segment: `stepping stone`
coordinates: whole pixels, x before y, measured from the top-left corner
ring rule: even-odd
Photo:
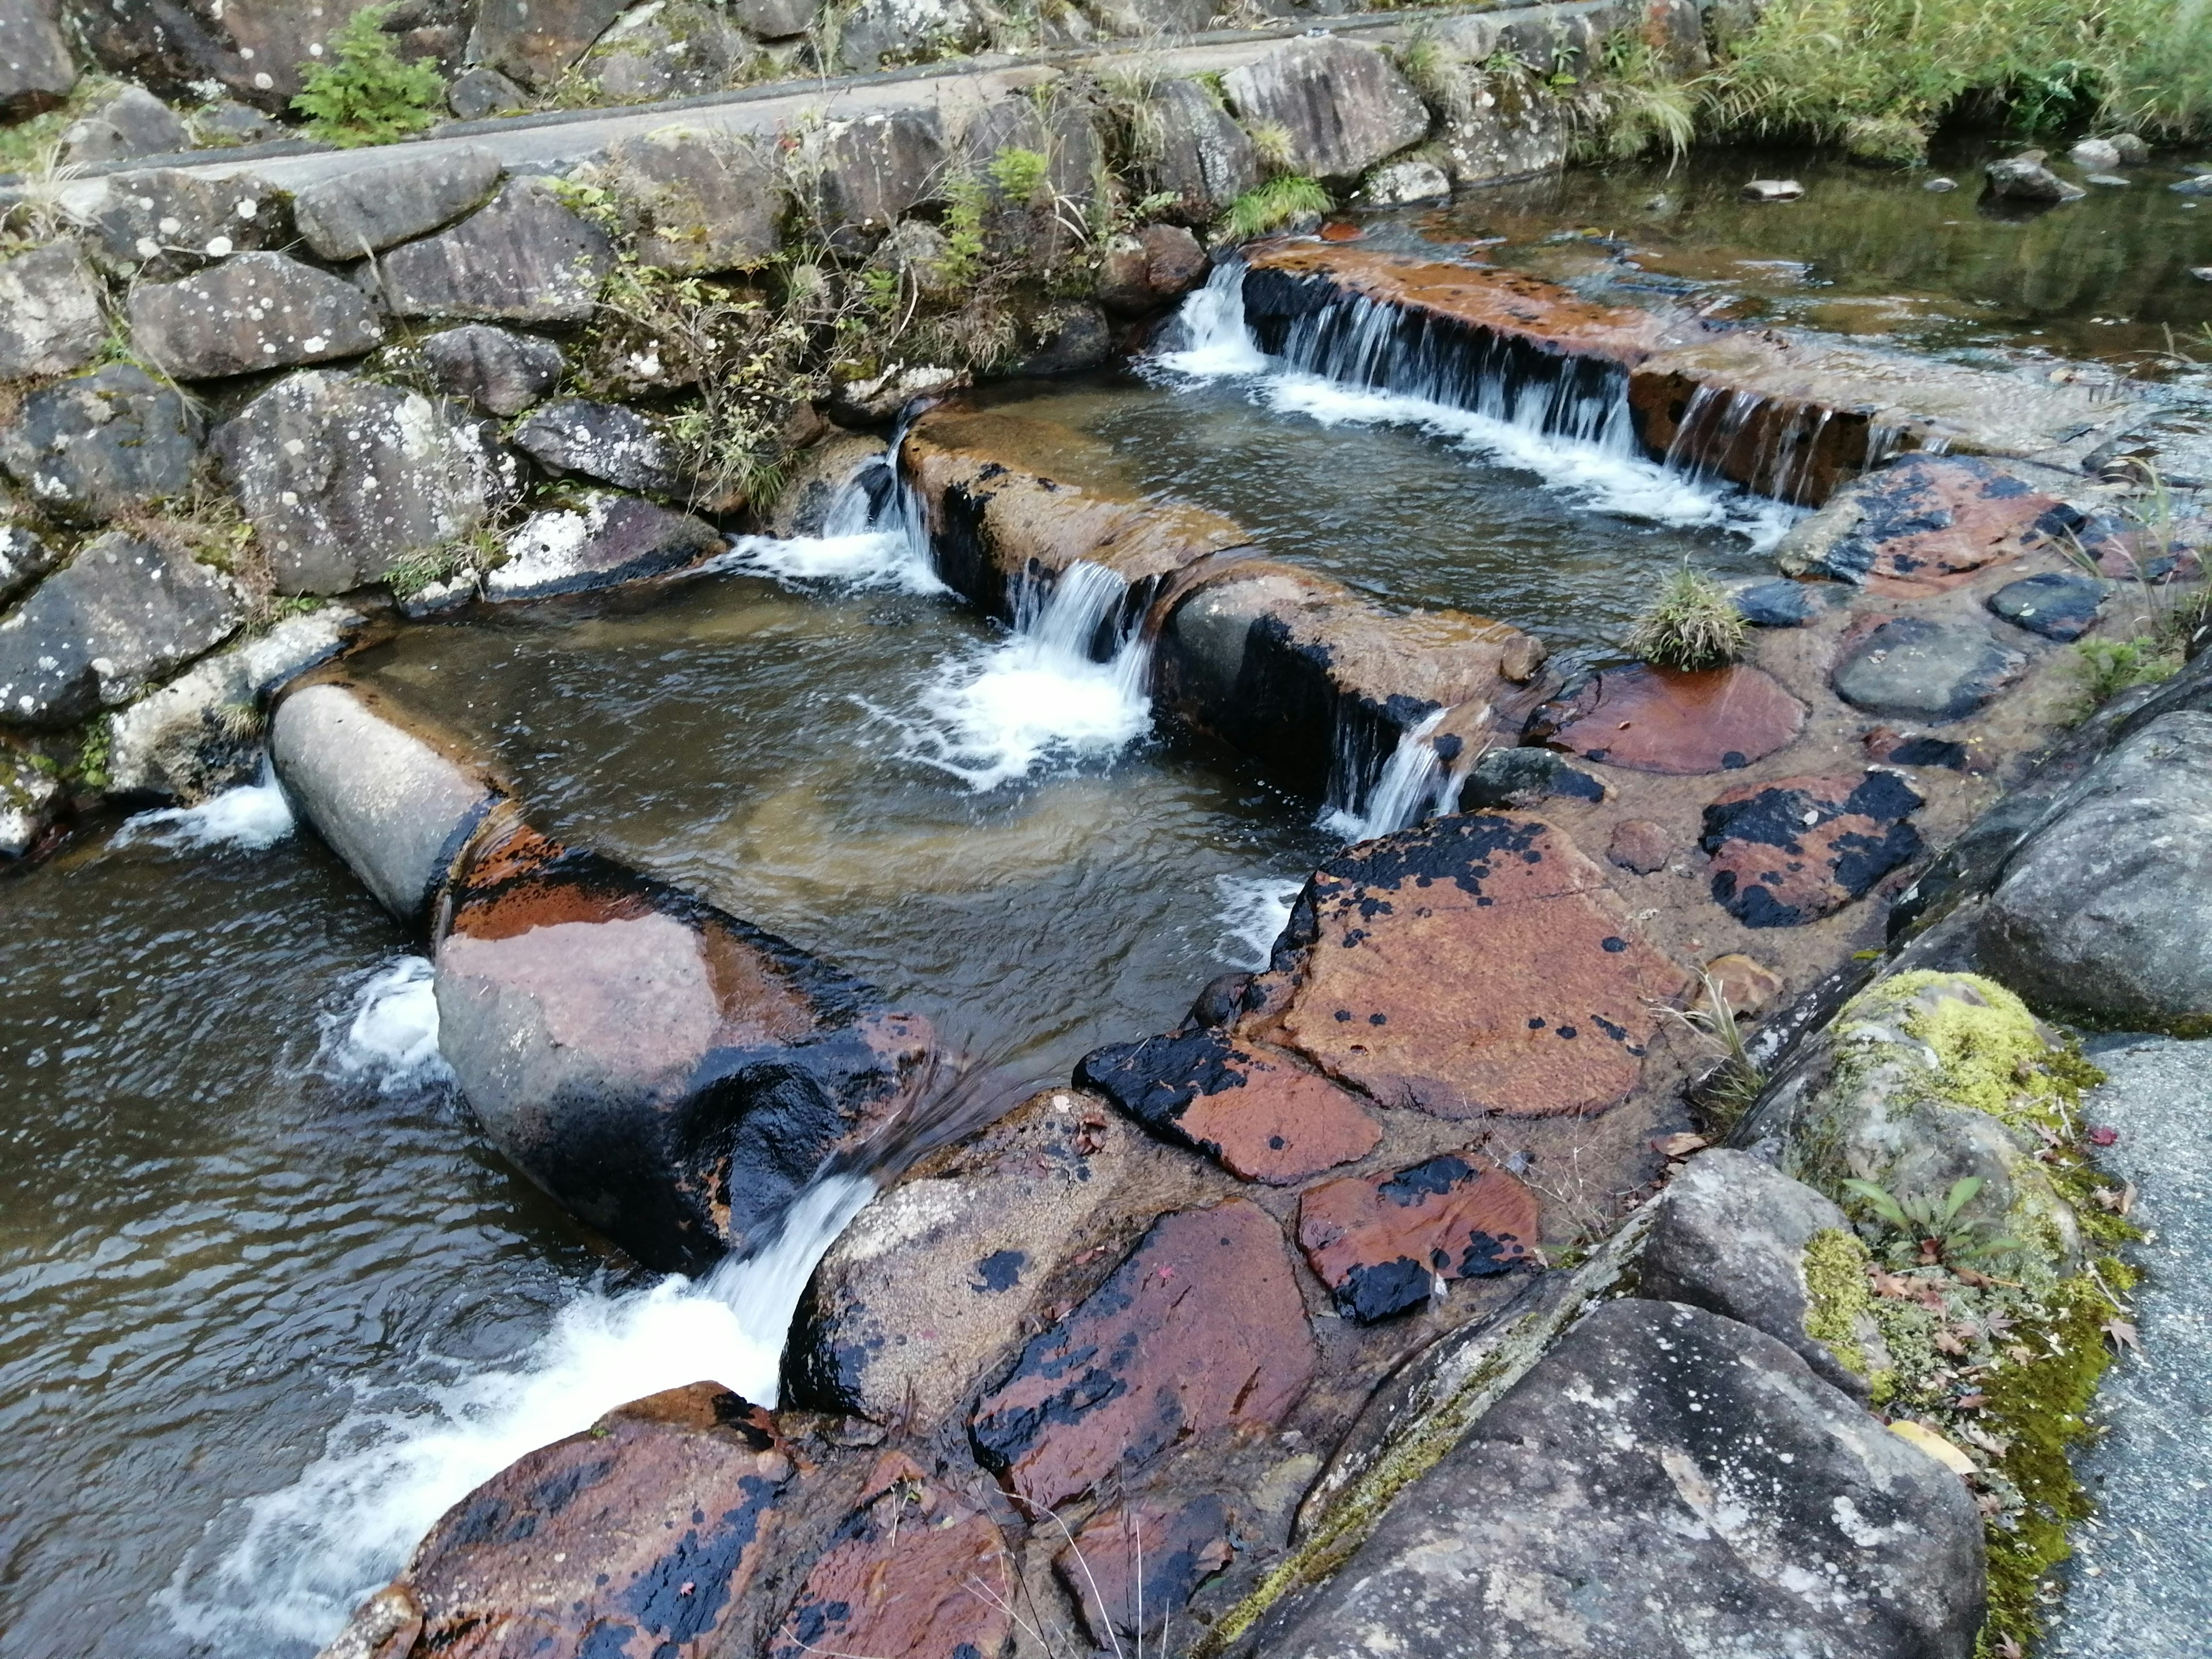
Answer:
[[[1597,802],[1604,799],[1604,787],[1596,778],[1568,764],[1559,754],[1546,749],[1522,746],[1492,750],[1480,758],[1472,769],[1462,790],[1458,810],[1467,811],[1486,808],[1514,808],[1528,806],[1552,797],[1561,796]]]
[[[1186,1438],[1223,1429],[1270,1430],[1282,1420],[1311,1380],[1318,1358],[1286,1242],[1274,1220],[1252,1203],[1236,1199],[1211,1208],[1172,1213],[1159,1219],[1109,1279],[1064,1319],[1031,1340],[1005,1383],[978,1403],[969,1429],[980,1457],[1028,1508],[1051,1507],[1081,1494],[1118,1469],[1132,1474]]]
[[[1987,605],[1995,614],[2038,635],[2065,642],[2078,639],[2093,626],[2107,590],[2105,582],[2084,574],[2069,572],[2039,574],[2010,583],[1990,596]]]
[[[1738,611],[1751,625],[1769,628],[1792,628],[1806,625],[1827,609],[1816,585],[1786,580],[1775,580],[1755,583],[1737,591],[1733,596]]]
[[[1437,819],[1352,848],[1313,876],[1310,922],[1295,916],[1285,940],[1303,951],[1284,975],[1263,975],[1255,988],[1282,1006],[1279,1038],[1338,1078],[1387,1103],[1411,1105],[1450,1120],[1484,1115],[1552,1115],[1606,1110],[1634,1088],[1658,1019],[1652,1009],[1684,988],[1683,971],[1646,942],[1601,872],[1561,831],[1527,816],[1486,813]]]
[[[1898,766],[1943,769],[1961,771],[1967,769],[1969,752],[1965,744],[1927,736],[1901,734],[1887,727],[1876,727],[1861,740],[1869,759]]]
[[[1778,682],[1758,668],[1740,665],[1716,671],[1690,672],[1639,666],[1598,672],[1575,692],[1539,710],[1529,734],[1589,760],[1638,771],[1683,775],[1741,769],[1780,750],[1796,738],[1804,723],[1805,709]]]
[[[1494,1276],[1527,1261],[1540,1267],[1537,1200],[1528,1188],[1500,1169],[1448,1153],[1408,1169],[1366,1177],[1347,1177],[1312,1188],[1300,1200],[1298,1245],[1346,1316],[1367,1324],[1425,1305],[1442,1284],[1462,1279]]]
[[[1154,1632],[1183,1608],[1200,1583],[1228,1567],[1235,1557],[1227,1509],[1220,1497],[1208,1492],[1179,1506],[1149,1502],[1107,1510],[1084,1526],[1054,1559],[1054,1571],[1070,1598],[1076,1603],[1094,1644],[1102,1653],[1137,1636],[1140,1626]]]
[[[504,546],[508,561],[489,574],[484,586],[494,599],[515,599],[603,588],[667,573],[694,563],[726,546],[721,535],[701,519],[667,510],[634,496],[594,491],[578,510],[555,510],[533,514],[509,536]]]
[[[1748,927],[1801,926],[1835,912],[1922,852],[1923,840],[1906,818],[1925,803],[1895,772],[1871,769],[1860,775],[1793,777],[1743,787],[1723,794],[1705,808],[1700,846],[1712,861],[1711,893],[1715,900]]]
[[[1967,580],[1982,568],[2073,532],[2083,523],[2081,514],[1990,461],[1976,458],[1915,454],[1856,483],[1849,493],[1858,514],[1823,512],[1784,541],[1776,557],[1785,573],[1873,585],[1876,591],[1907,595],[1947,590]]]
[[[2025,671],[2027,657],[1999,643],[1979,626],[1902,617],[1877,622],[1846,637],[1845,652],[1831,677],[1835,691],[1846,702],[1871,714],[1940,723],[1963,719],[1984,705]]]
[[[1355,1096],[1327,1079],[1301,1068],[1287,1057],[1236,1045],[1218,1030],[1200,1031],[1102,1047],[1084,1058],[1076,1074],[1079,1085],[1097,1090],[1157,1135],[1207,1156],[1241,1178],[1277,1185],[1294,1185],[1324,1170],[1363,1158],[1379,1142],[1382,1132]]]
[[[1674,851],[1673,840],[1661,825],[1648,820],[1628,819],[1616,824],[1608,845],[1607,858],[1613,865],[1639,874],[1649,874],[1664,867]]]

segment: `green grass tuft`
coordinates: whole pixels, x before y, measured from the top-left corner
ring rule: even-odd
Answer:
[[[1313,179],[1293,174],[1274,178],[1237,198],[1224,216],[1224,228],[1233,240],[1242,240],[1264,234],[1305,215],[1328,212],[1334,204],[1327,190]]]
[[[1748,628],[1730,596],[1712,578],[1686,562],[1670,574],[1656,599],[1635,620],[1627,645],[1644,661],[1659,666],[1687,670],[1716,669],[1741,657],[1747,643]]]
[[[445,83],[432,64],[402,60],[392,40],[380,27],[391,6],[373,6],[355,14],[332,40],[332,56],[305,68],[302,91],[292,100],[293,107],[310,118],[309,132],[313,137],[343,148],[386,143],[424,130],[434,122]]]

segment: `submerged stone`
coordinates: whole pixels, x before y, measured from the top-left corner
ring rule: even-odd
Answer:
[[[1537,711],[1529,735],[1596,762],[1638,771],[1685,775],[1741,769],[1787,746],[1802,731],[1806,710],[1771,677],[1754,667],[1739,665],[1723,669],[1694,672],[1640,666],[1599,672],[1573,693]]]
[[[1793,628],[1805,625],[1818,617],[1826,608],[1818,588],[1807,583],[1782,580],[1756,582],[1737,590],[1732,597],[1738,612],[1752,625],[1770,628]]]
[[[1348,1177],[1308,1188],[1300,1200],[1297,1242],[1316,1274],[1332,1291],[1342,1312],[1361,1323],[1370,1323],[1425,1305],[1450,1281],[1499,1274],[1523,1263],[1541,1267],[1538,1206],[1535,1194],[1505,1171],[1457,1154],[1444,1154],[1413,1167],[1372,1176]]]
[[[1861,776],[1794,777],[1750,785],[1722,795],[1705,809],[1701,847],[1711,860],[1711,896],[1748,927],[1798,927],[1828,915],[1864,894],[1877,880],[1919,855],[1924,843],[1907,818],[1923,804],[1923,799],[1894,772],[1871,769]]]
[[[1862,619],[1845,637],[1844,652],[1831,677],[1834,690],[1844,701],[1869,713],[1940,724],[1966,718],[1988,702],[2026,671],[2027,658],[1998,642],[1983,627],[1907,617]]]

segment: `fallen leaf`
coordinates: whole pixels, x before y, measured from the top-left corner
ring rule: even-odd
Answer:
[[[1955,1356],[1965,1354],[1968,1350],[1968,1343],[1958,1333],[1957,1328],[1948,1328],[1938,1332],[1933,1339],[1935,1346],[1942,1352]]]
[[[1996,1281],[1968,1267],[1960,1267],[1953,1269],[1954,1276],[1963,1284],[1973,1288],[1988,1288]]]
[[[2116,1144],[2119,1137],[2118,1131],[2107,1126],[2100,1125],[2093,1127],[2088,1131],[2087,1138],[2092,1145],[2100,1147],[2108,1147]]]
[[[2138,1332],[2136,1327],[2131,1322],[2115,1318],[2106,1322],[2100,1328],[2113,1342],[2116,1349],[2139,1351]]]
[[[1987,1407],[1987,1396],[1978,1392],[1960,1396],[1955,1402],[1958,1408],[1967,1410],[1978,1410]]]
[[[1944,1437],[1923,1425],[1909,1420],[1900,1420],[1888,1425],[1892,1432],[1959,1474],[1965,1475],[1975,1473],[1978,1468],[1966,1453]]]
[[[1996,1650],[1998,1659],[2026,1659],[2026,1652],[2016,1638],[2008,1635],[2000,1638]]]
[[[1704,1137],[1692,1133],[1683,1132],[1656,1138],[1650,1143],[1654,1150],[1670,1160],[1681,1160],[1708,1146],[1711,1143]]]
[[[1891,1299],[1910,1300],[1915,1296],[1917,1288],[1911,1280],[1876,1269],[1870,1276],[1870,1285],[1876,1295]]]

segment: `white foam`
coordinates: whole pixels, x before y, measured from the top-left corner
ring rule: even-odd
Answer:
[[[819,1257],[875,1190],[866,1176],[839,1175],[816,1182],[796,1202],[779,1237],[747,1261],[726,1261],[698,1282],[674,1277],[623,1295],[588,1290],[569,1303],[528,1352],[504,1367],[423,1355],[424,1365],[453,1380],[418,1386],[354,1413],[332,1433],[324,1453],[290,1486],[248,1501],[230,1547],[203,1570],[188,1559],[161,1598],[184,1634],[228,1653],[330,1640],[361,1599],[390,1578],[420,1539],[452,1504],[527,1452],[585,1429],[614,1407],[668,1389],[712,1380],[763,1406],[774,1406],[784,1340],[799,1296]]]
[[[1223,876],[1214,878],[1220,902],[1217,915],[1223,927],[1224,957],[1235,966],[1260,971],[1268,965],[1274,940],[1287,923],[1295,899],[1304,885],[1303,878]]]
[[[112,841],[117,847],[141,841],[177,849],[201,849],[227,847],[252,851],[264,850],[292,834],[297,824],[288,799],[276,780],[266,773],[259,781],[228,789],[192,807],[154,810],[133,815],[120,826]]]
[[[789,583],[829,583],[855,589],[884,589],[921,594],[946,592],[936,575],[927,552],[902,531],[866,531],[843,535],[781,538],[751,535],[733,539],[727,551],[700,565],[698,574],[733,573],[756,574]]]
[[[367,980],[357,993],[349,1015],[331,1021],[324,1038],[325,1068],[339,1078],[369,1081],[386,1092],[401,1091],[449,1080],[452,1075],[438,1048],[439,1018],[434,991],[434,964],[426,957],[404,955]]]

